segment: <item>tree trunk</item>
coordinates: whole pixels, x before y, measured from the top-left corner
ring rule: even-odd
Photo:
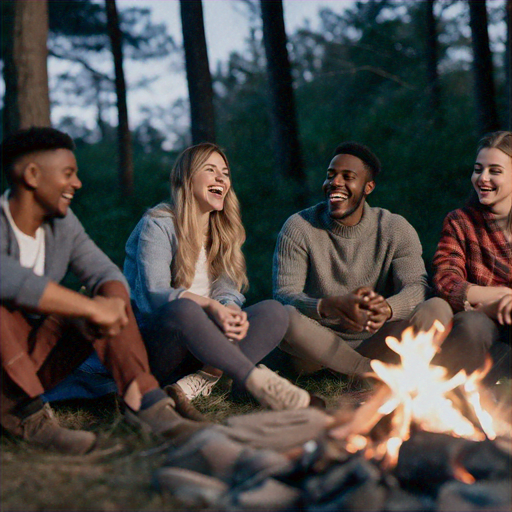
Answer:
[[[2,14],[11,17],[12,24],[6,36],[5,47],[4,74],[6,87],[4,124],[5,134],[33,126],[51,126],[47,65],[48,9],[46,0],[39,1],[26,1],[2,2]]]
[[[439,113],[440,103],[440,91],[438,71],[438,46],[436,21],[434,11],[434,4],[435,0],[426,0],[425,4],[426,14],[426,26],[427,30],[426,47],[427,73],[428,90],[430,98],[430,106],[437,118]]]
[[[2,131],[5,136],[15,131],[19,128],[19,113],[17,95],[17,87],[16,70],[14,62],[13,48],[14,44],[14,0],[5,0],[1,2],[2,26],[2,39],[3,75],[5,86],[4,104],[2,120]]]
[[[268,80],[269,84],[273,141],[278,169],[281,174],[298,182],[303,186],[306,181],[303,167],[299,140],[290,62],[287,49],[287,40],[284,23],[283,6],[281,0],[261,0],[261,12],[263,23],[263,35],[267,66]]]
[[[108,31],[111,43],[115,72],[115,85],[117,98],[118,114],[118,142],[119,164],[119,175],[121,188],[123,195],[127,196],[132,194],[133,190],[133,157],[131,135],[129,127],[126,93],[126,86],[123,68],[122,39],[122,34],[120,29],[118,13],[115,0],[106,0],[107,22]]]
[[[204,25],[202,4],[201,0],[180,0],[180,6],[187,78],[190,104],[192,143],[196,144],[202,142],[215,142],[215,120],[213,102],[213,89],[211,75],[209,67]]]
[[[470,13],[470,24],[472,35],[473,59],[473,67],[475,90],[475,94],[479,125],[479,130],[482,134],[499,129],[499,122],[497,112],[492,59],[489,42],[487,13],[485,0],[468,0]]]

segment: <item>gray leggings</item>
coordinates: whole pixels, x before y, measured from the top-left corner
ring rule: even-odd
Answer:
[[[159,381],[161,385],[167,385],[190,373],[199,369],[204,365],[210,365],[223,371],[239,385],[243,385],[255,365],[277,346],[283,337],[288,327],[288,314],[281,304],[272,300],[263,301],[245,309],[248,317],[249,327],[246,337],[238,343],[231,343],[217,325],[198,304],[188,299],[177,299],[163,306],[152,317],[146,318],[141,330],[147,347],[150,365],[153,374]]]

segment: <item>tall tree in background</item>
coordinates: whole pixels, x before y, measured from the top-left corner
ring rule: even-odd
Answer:
[[[287,38],[285,29],[282,0],[261,0],[261,13],[263,24],[263,36],[267,66],[267,71],[270,90],[270,96],[272,127],[274,148],[279,173],[304,185],[305,177],[298,134],[295,104],[290,62],[287,47]]]
[[[50,107],[47,64],[48,8],[46,0],[41,0],[36,2],[26,1],[2,2],[3,28],[8,28],[5,35],[4,76],[6,88],[5,99],[4,132],[9,133],[18,129],[33,126],[50,126]]]
[[[98,137],[107,142],[117,136],[118,122],[113,128],[108,121],[112,107],[117,108],[117,100],[115,88],[115,72],[104,68],[104,61],[112,59],[112,47],[107,28],[107,11],[105,2],[97,3],[90,0],[49,1],[49,37],[48,42],[49,56],[60,60],[59,71],[53,76],[52,105],[58,108],[60,112],[65,112],[67,107],[91,109],[95,107],[97,114],[97,132],[81,119],[74,118],[70,115],[58,121],[74,136],[81,138],[91,136],[92,140]],[[146,7],[128,7],[118,3],[120,28],[122,35],[122,55],[124,70],[134,62],[142,62],[146,64],[155,59],[163,60],[178,54],[177,48],[164,23],[154,23],[151,19],[151,10]],[[152,66],[152,71],[130,84],[130,91],[143,88],[150,84],[164,72],[167,66]],[[144,112],[149,119],[154,119],[150,112]],[[136,137],[132,125],[132,140]]]
[[[106,0],[107,20],[107,27],[111,43],[115,72],[115,86],[117,98],[118,114],[118,138],[119,172],[120,180],[122,191],[124,195],[131,195],[133,188],[133,160],[131,134],[129,129],[128,114],[126,95],[126,86],[123,67],[122,40],[122,34],[119,24],[119,18],[116,5],[115,0]]]
[[[435,0],[425,0],[427,37],[426,40],[427,77],[431,106],[437,119],[440,106],[440,91],[438,69],[438,45],[436,20],[434,10],[434,4]]]
[[[13,55],[14,29],[14,0],[6,0],[1,2],[1,25],[2,35],[1,39],[3,67],[2,72],[5,84],[4,107],[2,113],[2,132],[5,134],[11,133],[19,128],[19,115],[17,95],[17,87],[16,72]]]
[[[499,129],[499,122],[497,113],[495,89],[493,74],[493,67],[489,41],[488,28],[488,20],[485,0],[468,0],[470,16],[470,24],[472,36],[473,60],[473,69],[475,89],[476,104],[478,113],[479,127],[481,134]]]
[[[215,120],[213,102],[213,89],[211,75],[209,67],[204,25],[203,11],[201,0],[180,0],[180,6],[187,78],[190,104],[192,144],[203,142],[215,142]]]

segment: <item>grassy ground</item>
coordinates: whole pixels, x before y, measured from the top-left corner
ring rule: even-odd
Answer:
[[[168,496],[162,497],[151,485],[151,477],[154,470],[162,465],[165,458],[165,451],[162,446],[143,436],[124,422],[117,400],[112,394],[99,401],[68,404],[58,404],[54,407],[62,423],[78,428],[86,428],[100,433],[105,449],[101,452],[84,456],[61,456],[42,451],[3,436],[1,444],[1,512],[14,511],[174,511],[183,510],[177,502]],[[348,382],[327,373],[314,377],[303,378],[298,383],[310,391],[322,395],[330,408],[335,408],[340,401],[356,399],[358,388],[352,385],[348,390]],[[236,404],[228,399],[228,383],[222,379],[210,397],[197,400],[196,405],[211,421],[220,421],[227,416],[255,411],[259,408],[252,404]]]
[[[62,456],[42,451],[4,436],[1,442],[1,511],[182,511],[183,507],[169,495],[162,496],[152,487],[151,478],[154,470],[161,466],[165,459],[165,446],[146,437],[123,421],[119,404],[115,396],[109,395],[102,400],[55,404],[54,408],[62,423],[78,428],[86,428],[100,433],[104,449],[98,453],[84,456]],[[298,384],[326,399],[328,410],[335,410],[340,404],[357,403],[367,396],[366,391],[358,385],[325,372],[321,372],[313,377],[303,377]],[[231,415],[242,414],[259,410],[253,403],[238,405],[229,399],[229,382],[223,378],[210,397],[198,399],[194,404],[213,422],[218,422]],[[501,403],[511,403],[511,380],[506,380],[498,390]]]

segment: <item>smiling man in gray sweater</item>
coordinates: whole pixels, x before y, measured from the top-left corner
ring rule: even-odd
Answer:
[[[404,329],[413,310],[423,300],[428,289],[421,245],[416,231],[405,219],[384,209],[370,207],[365,200],[375,187],[375,179],[381,168],[380,162],[370,149],[358,143],[348,142],[336,147],[323,186],[325,201],[291,216],[284,225],[278,237],[273,266],[274,298],[289,306],[290,326],[279,348],[292,355],[297,369],[318,369],[325,367],[344,374],[361,375],[371,370],[370,359],[396,360],[384,342],[386,335],[398,335]]]

